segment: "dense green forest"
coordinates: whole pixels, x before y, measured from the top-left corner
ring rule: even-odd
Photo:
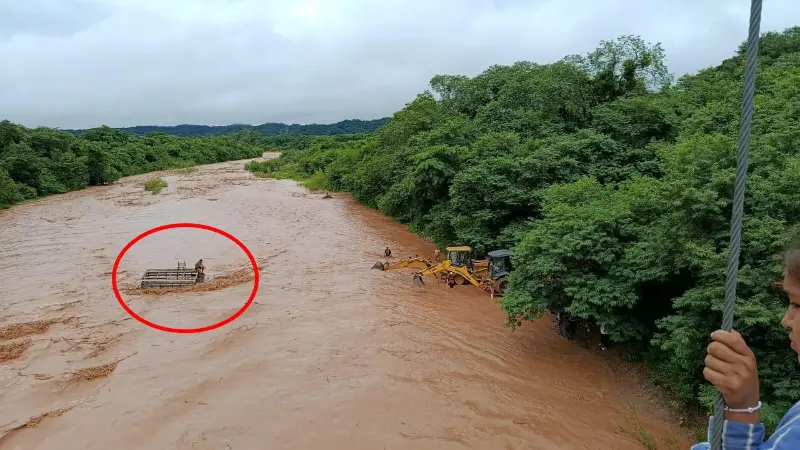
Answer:
[[[236,124],[219,126],[193,125],[189,124],[174,126],[139,126],[124,128],[114,128],[117,130],[138,135],[145,135],[153,133],[163,133],[176,136],[188,137],[213,136],[221,136],[243,131],[255,131],[264,136],[293,135],[336,135],[366,133],[374,132],[389,119],[382,118],[373,120],[346,120],[331,124],[309,124],[305,125],[277,123],[266,123],[259,125]],[[79,135],[92,130],[66,130]]]
[[[2,120],[0,124],[0,208],[34,198],[81,189],[93,185],[101,185],[113,182],[122,177],[153,171],[262,156],[266,139],[254,133],[239,133],[229,136],[197,138],[176,137],[165,134],[151,134],[143,137],[108,128],[93,129],[76,136],[69,132],[44,127],[31,129]]]
[[[570,56],[548,65],[522,61],[509,66],[494,65],[477,76],[439,75],[430,80],[430,88],[397,112],[374,134],[348,139],[316,138],[291,151],[288,147],[281,159],[249,164],[248,169],[262,175],[310,179],[327,188],[351,193],[354,198],[391,216],[441,245],[467,244],[481,253],[498,248],[513,248],[515,269],[502,304],[512,328],[549,311],[563,310],[595,327],[602,325],[631,358],[644,359],[683,406],[711,405],[715,391],[701,376],[709,334],[720,325],[744,67],[744,44],[722,64],[676,80],[667,72],[664,49],[632,35],[601,43],[593,53]],[[779,323],[788,302],[774,283],[782,274],[780,252],[800,232],[800,27],[762,35],[735,325],[757,353],[764,406],[762,418],[771,426],[800,394],[797,360]]]

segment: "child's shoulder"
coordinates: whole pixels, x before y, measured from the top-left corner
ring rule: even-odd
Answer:
[[[798,401],[788,410],[784,417],[782,422],[786,422],[795,419],[800,418],[800,401]],[[800,421],[796,421],[793,425],[799,427],[800,427]]]
[[[790,449],[800,448],[800,400],[790,408],[784,416],[768,442],[773,445],[767,448],[785,448]]]

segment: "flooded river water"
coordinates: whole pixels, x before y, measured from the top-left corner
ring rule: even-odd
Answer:
[[[642,449],[651,433],[657,449],[688,448],[664,417],[635,392],[636,381],[601,357],[555,335],[547,318],[513,332],[504,326],[505,315],[484,292],[467,285],[451,289],[432,280],[422,288],[412,284],[409,271],[369,271],[387,245],[398,255],[431,254],[433,247],[389,219],[340,196],[325,200],[288,181],[255,179],[239,161],[162,174],[169,186],[156,196],[142,190],[147,175],[124,179],[116,184],[53,197],[0,212],[0,449],[256,449]],[[145,230],[171,222],[200,222],[231,232],[251,250],[261,267],[256,300],[239,319],[219,329],[199,334],[173,334],[149,328],[128,316],[114,297],[110,276],[114,260],[125,244]],[[141,240],[124,256],[119,269],[120,284],[133,283],[148,268],[171,268],[184,259],[189,266],[202,257],[210,278],[250,265],[244,253],[232,242],[209,231],[178,229],[158,233]],[[224,320],[243,305],[254,285],[251,281],[217,290],[155,296],[124,294],[128,305],[147,320],[171,327],[200,327]],[[631,401],[640,409],[632,416]]]

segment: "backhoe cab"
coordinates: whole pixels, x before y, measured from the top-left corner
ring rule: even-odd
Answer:
[[[462,276],[456,272],[456,284],[476,284],[473,279],[478,282],[480,286],[494,297],[503,295],[508,288],[508,277],[512,269],[511,259],[512,253],[509,249],[501,249],[489,252],[485,260],[475,260],[472,248],[467,246],[447,247],[449,265],[453,267],[465,269],[472,277]]]
[[[451,265],[457,267],[465,267],[471,269],[474,264],[474,257],[473,248],[466,246],[459,246],[457,247],[447,247],[446,250],[448,253],[448,259]]]
[[[495,294],[503,295],[506,291],[508,287],[508,277],[512,269],[512,265],[511,261],[512,251],[505,249],[490,251],[487,255],[489,276],[493,283]]]

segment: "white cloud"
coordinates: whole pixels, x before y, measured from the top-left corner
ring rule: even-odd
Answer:
[[[193,123],[333,122],[347,118],[369,119],[389,115],[424,89],[432,76],[443,73],[475,74],[493,64],[526,60],[547,63],[569,54],[591,51],[601,39],[612,39],[623,34],[640,34],[645,40],[664,43],[670,69],[678,75],[712,65],[729,56],[747,35],[749,0],[729,0],[426,0],[4,0],[0,10],[0,117],[25,124],[78,128],[107,124],[111,126]],[[780,30],[800,23],[800,12],[795,0],[772,0],[764,5],[762,30]]]

